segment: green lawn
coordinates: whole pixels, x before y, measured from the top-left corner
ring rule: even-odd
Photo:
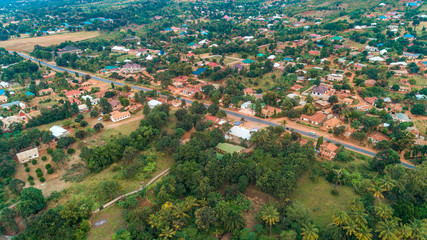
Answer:
[[[134,55],[124,55],[117,58],[117,60],[121,62],[122,62],[127,59],[131,60],[136,58],[136,56]]]
[[[331,194],[331,189],[333,189],[333,185],[329,183],[323,178],[318,178],[317,182],[310,181],[307,173],[301,177],[298,182],[296,191],[292,194],[291,199],[299,201],[310,211],[310,215],[314,223],[323,229],[332,222],[332,217],[335,212],[339,210],[346,210],[351,200],[357,197],[352,188],[345,186],[339,187],[339,195],[335,196]]]
[[[126,228],[126,224],[124,219],[122,215],[122,211],[118,206],[113,206],[109,208],[102,211],[96,215],[91,219],[92,226],[87,236],[87,240],[98,240],[111,239],[111,235],[117,231],[117,230]],[[95,226],[94,224],[105,219],[107,222],[99,226]]]

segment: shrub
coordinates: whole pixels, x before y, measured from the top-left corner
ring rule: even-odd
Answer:
[[[49,168],[48,170],[47,168],[47,173],[50,174],[52,174],[54,172],[53,168]]]
[[[83,120],[80,122],[80,126],[82,127],[86,127],[88,124],[88,122]]]
[[[75,150],[71,148],[70,148],[68,149],[67,150],[67,154],[71,155],[75,153]]]
[[[36,171],[37,178],[38,176],[39,178],[43,176],[43,172],[40,170],[41,171]]]
[[[52,168],[51,165],[52,164],[47,164],[46,163],[45,168],[48,169]]]
[[[35,185],[34,180],[31,180],[29,181],[30,185]]]
[[[34,159],[30,162],[34,165],[37,164],[37,160],[35,159]]]
[[[30,170],[29,166],[28,168],[27,166],[25,169],[26,172],[29,172]]]
[[[28,178],[28,181],[32,181],[34,178],[32,176],[28,176],[27,180]]]
[[[47,157],[46,156],[42,156],[41,159],[42,161],[46,161],[47,159]]]
[[[45,178],[44,177],[40,177],[39,181],[40,179],[40,182],[43,182],[41,183],[45,182]]]
[[[23,164],[25,166],[23,167],[28,167],[28,163],[27,162]]]
[[[339,195],[339,192],[337,187],[333,187],[335,188],[332,188],[330,192],[331,192],[331,194],[335,196]]]
[[[52,154],[53,150],[54,149],[48,148],[47,147],[47,152],[48,154]]]

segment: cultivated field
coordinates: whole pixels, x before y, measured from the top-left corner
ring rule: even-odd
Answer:
[[[65,41],[80,41],[96,37],[100,35],[99,32],[76,32],[72,33],[67,33],[45,36],[31,38],[13,39],[5,41],[0,41],[0,46],[8,50],[15,50],[20,51],[29,52],[33,51],[35,45],[46,46],[54,45],[55,44],[59,44]]]

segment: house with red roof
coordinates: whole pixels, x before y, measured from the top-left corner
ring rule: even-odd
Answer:
[[[75,98],[80,96],[81,95],[81,91],[79,90],[69,90],[71,91],[67,91],[65,94],[66,97],[71,97]]]

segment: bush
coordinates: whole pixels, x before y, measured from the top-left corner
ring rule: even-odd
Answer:
[[[34,180],[31,180],[29,181],[30,185],[35,185]]]
[[[28,168],[27,166],[25,169],[26,172],[29,172],[30,170],[29,166]]]
[[[49,168],[48,170],[47,168],[47,173],[50,174],[52,174],[54,172],[53,168]]]
[[[48,148],[47,147],[47,152],[48,154],[52,154],[53,150],[54,149]]]
[[[42,161],[46,161],[47,159],[47,157],[46,156],[42,156],[41,159]]]
[[[25,166],[23,167],[28,167],[28,163],[27,162],[23,164]]]
[[[331,192],[332,195],[337,196],[339,195],[339,192],[337,187],[333,187],[335,188],[332,188],[330,192]]]
[[[48,169],[52,168],[51,165],[52,164],[47,164],[46,163],[45,168]]]
[[[40,179],[40,182],[43,182],[41,183],[45,182],[45,178],[44,177],[40,177],[39,181]]]
[[[71,155],[75,153],[75,150],[71,148],[70,148],[68,149],[67,150],[67,154]]]
[[[37,164],[37,160],[35,159],[34,159],[30,162],[34,165]]]
[[[32,181],[34,178],[32,176],[28,176],[27,180],[28,178],[28,181]]]
[[[43,172],[40,170],[41,171],[36,171],[37,178],[38,176],[39,178],[43,176]]]
[[[82,127],[86,127],[88,124],[88,122],[83,120],[80,122],[80,126]]]

